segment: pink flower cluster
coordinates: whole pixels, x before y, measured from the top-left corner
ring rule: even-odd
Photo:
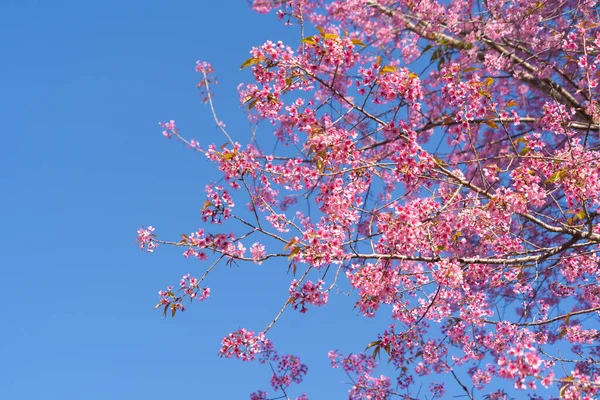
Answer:
[[[291,304],[294,309],[300,308],[300,313],[306,313],[307,311],[306,304],[312,304],[320,307],[326,305],[328,300],[328,293],[323,291],[321,287],[325,284],[323,280],[319,280],[315,283],[308,281],[299,286],[298,280],[294,279],[291,283],[289,290]]]
[[[443,397],[446,391],[445,386],[445,384],[437,381],[434,382],[429,385],[429,389],[433,396],[433,398],[439,398]]]
[[[240,100],[259,115],[261,119],[268,119],[275,122],[283,105],[281,98],[282,94],[287,91],[296,89],[296,85],[287,79],[289,73],[288,69],[297,64],[297,60],[294,56],[292,49],[281,42],[275,43],[268,41],[260,47],[255,47],[251,51],[250,65],[253,65],[252,70],[256,81],[259,85],[254,84],[240,85],[239,90]]]
[[[280,355],[275,349],[272,343],[262,332],[257,335],[252,331],[241,328],[222,339],[222,346],[219,351],[221,356],[227,358],[237,358],[243,361],[250,361],[257,359],[262,364],[269,364],[273,373],[270,382],[273,389],[284,392],[292,383],[301,384],[308,370],[307,366],[301,362],[299,357],[292,355]],[[251,394],[251,399],[266,399],[268,394],[261,390]],[[296,400],[308,400],[307,396],[303,394]]]
[[[169,122],[159,122],[159,126],[163,129],[164,129],[162,132],[163,136],[164,136],[170,139],[173,135],[178,135],[179,130],[178,129],[174,120],[170,120]]]
[[[216,84],[217,82],[211,74],[214,72],[212,65],[209,63],[201,61],[196,61],[195,71],[202,74],[203,77],[197,86],[201,91],[201,95],[204,102],[208,102],[211,96],[210,87],[211,84]]]
[[[338,263],[342,261],[346,258],[343,245],[346,234],[341,224],[330,223],[324,219],[314,227],[305,224],[304,238],[310,245],[304,250],[303,255],[304,261],[317,268],[333,263]]]
[[[515,381],[514,386],[517,389],[536,389],[535,380],[545,368],[545,365],[538,353],[533,347],[527,347],[517,346],[509,349],[506,355],[501,355],[498,359],[498,376]],[[551,371],[542,381],[542,385],[547,387],[552,383],[553,375]]]
[[[346,373],[353,379],[353,385],[349,391],[349,400],[385,400],[389,399],[392,393],[390,379],[382,375],[378,377],[371,376],[377,364],[376,364],[373,358],[361,353],[359,354],[351,354],[345,357],[334,351],[329,351],[328,356],[331,362],[332,368],[338,368],[341,366]]]
[[[207,256],[203,249],[210,249],[218,252],[231,258],[239,258],[244,257],[246,250],[242,243],[236,240],[236,239],[232,232],[228,235],[220,233],[216,234],[206,234],[203,229],[200,229],[196,232],[194,232],[189,235],[182,234],[182,239],[177,245],[190,246],[183,254],[185,258],[189,258],[191,256],[202,260],[206,260]]]
[[[237,331],[231,333],[222,339],[222,346],[219,351],[221,357],[230,358],[234,357],[243,361],[252,361],[262,352],[264,348],[270,349],[272,346],[269,341],[262,332],[257,335],[252,331],[242,328]]]
[[[251,246],[250,251],[252,258],[254,262],[260,263],[265,256],[266,254],[264,245],[261,244],[257,242]]]
[[[218,164],[219,170],[224,173],[224,177],[229,183],[232,188],[237,189],[240,187],[239,180],[243,175],[255,176],[260,165],[256,160],[257,152],[252,147],[248,147],[247,150],[241,150],[241,145],[235,142],[233,149],[225,148],[220,151],[214,145],[210,145],[206,155],[208,159]]]
[[[273,156],[266,156],[266,162],[264,166],[265,171],[272,177],[272,181],[274,184],[278,184],[289,190],[299,191],[304,187],[313,187],[318,177],[318,173],[315,169],[303,166],[303,160],[298,158],[289,160],[282,164],[273,164]],[[262,183],[265,187],[270,187],[270,183],[268,179]],[[277,194],[276,190],[271,192]]]
[[[231,210],[235,205],[228,191],[223,189],[223,187],[219,186],[206,185],[205,190],[207,193],[207,199],[201,211],[203,221],[212,223],[221,224],[223,220],[227,220],[231,215]]]
[[[280,356],[276,355],[271,358],[271,361],[277,361],[277,369],[271,379],[271,384],[273,388],[286,388],[293,383],[297,384],[301,383],[308,370],[307,366],[301,363],[298,357],[291,355]]]
[[[145,228],[142,226],[137,232],[138,236],[137,237],[137,241],[140,245],[140,249],[142,250],[146,249],[149,252],[153,252],[157,245],[155,241],[156,235],[152,232],[156,229],[151,226]]]
[[[374,91],[375,95],[372,100],[375,104],[385,104],[397,100],[403,100],[408,102],[414,110],[419,110],[421,106],[419,102],[423,98],[423,93],[419,77],[415,74],[410,72],[406,67],[400,68],[392,66],[387,66],[383,67],[376,63],[374,63],[368,67],[360,67],[358,72],[361,78],[355,82],[360,94],[364,95],[369,91]]]
[[[564,383],[561,389],[563,392],[562,398],[566,400],[592,400],[596,398],[595,396],[600,392],[600,374],[596,373],[591,377],[584,372],[579,368],[575,368],[571,373],[566,383]]]
[[[355,45],[351,38],[347,37],[342,37],[333,33],[320,36],[316,35],[305,41],[309,49],[310,56],[320,60],[326,67],[342,68],[347,69],[352,67],[358,61],[359,56],[355,49]]]
[[[351,270],[347,271],[346,275],[353,287],[359,289],[359,295],[360,299],[356,304],[366,317],[373,317],[381,304],[389,304],[394,303],[398,290],[401,279],[398,268],[387,263],[382,262],[374,264],[368,263],[363,266],[354,264]]]
[[[202,288],[198,279],[194,277],[190,277],[190,274],[186,274],[181,278],[179,291],[184,292],[180,295],[176,295],[171,285],[165,290],[160,290],[158,293],[161,298],[155,308],[163,308],[163,314],[165,315],[171,309],[171,316],[175,315],[177,311],[185,311],[185,306],[183,305],[183,301],[186,297],[189,298],[190,302],[194,300],[205,301],[210,295],[210,288],[206,287]]]
[[[202,289],[199,285],[198,279],[194,277],[190,277],[190,273],[184,275],[180,282],[180,290],[192,300],[197,299],[201,301],[205,300],[209,297],[210,293],[210,288],[206,287]]]

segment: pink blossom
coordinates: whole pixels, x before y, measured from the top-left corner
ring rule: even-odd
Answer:
[[[140,249],[142,250],[146,249],[149,252],[153,252],[158,245],[155,240],[156,235],[152,232],[156,229],[151,226],[147,228],[143,227],[138,230],[137,242],[140,243]]]
[[[257,242],[251,246],[250,250],[252,257],[253,261],[258,263],[264,258],[266,254],[264,245],[261,244]]]
[[[327,304],[328,298],[328,293],[322,290],[322,287],[325,281],[319,280],[316,284],[311,281],[307,281],[300,286],[298,282],[294,279],[291,284],[289,290],[292,307],[297,310],[299,307],[302,314],[307,312],[306,304],[310,304],[318,306],[323,306]]]

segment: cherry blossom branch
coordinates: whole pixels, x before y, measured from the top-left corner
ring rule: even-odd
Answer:
[[[262,332],[266,334],[275,324],[279,319],[289,304],[291,304],[292,300],[293,300],[291,296],[290,296],[279,311],[274,318],[267,326]],[[298,281],[299,283],[303,281],[311,269],[309,266]]]
[[[494,264],[509,265],[533,263],[547,259],[552,256],[562,252],[571,247],[572,243],[570,241],[562,245],[548,249],[543,254],[521,257],[513,258],[459,257],[425,256],[414,256],[398,254],[381,254],[373,253],[369,254],[361,253],[349,256],[350,259],[372,259],[387,260],[416,261],[434,263],[449,259],[466,264]]]
[[[553,98],[558,97],[562,103],[575,108],[579,116],[585,121],[589,123],[594,123],[593,119],[583,111],[584,109],[574,96],[560,85],[547,78],[539,78],[533,75],[534,73],[539,75],[539,70],[512,52],[507,50],[501,45],[485,37],[481,39],[486,45],[512,60],[515,64],[523,67],[530,72],[511,73],[514,77],[542,90]],[[415,23],[404,15],[400,15],[408,30],[412,31],[422,37],[435,42],[444,42],[456,47],[460,47],[461,41],[441,32],[433,32],[429,33],[425,32],[426,27],[428,24],[422,21]],[[374,1],[368,0],[367,6],[378,10],[391,17],[398,17],[397,13],[393,10]],[[483,49],[477,52],[479,60],[484,60],[486,52]]]
[[[600,243],[600,235],[592,232],[582,232],[575,229],[564,227],[558,227],[547,224],[530,214],[526,213],[516,213],[519,215],[543,228],[548,231],[557,233],[568,234],[582,238],[587,238],[596,242]],[[490,199],[493,197],[490,193],[474,185],[469,181],[453,173],[444,167],[438,162],[436,161],[436,167],[442,174],[455,180],[466,187]]]
[[[450,371],[453,376],[455,380],[463,390],[466,394],[471,400],[475,400],[474,399],[472,395],[469,391],[467,387],[461,382],[455,373],[453,369],[450,369]]]
[[[595,312],[600,311],[600,305],[599,307],[595,307],[583,310],[574,311],[552,318],[540,321],[532,322],[514,323],[510,323],[516,326],[522,326],[526,327],[539,326],[545,325],[568,318],[579,315],[592,313]],[[493,321],[484,319],[483,322],[490,324],[498,324],[505,321]]]
[[[472,123],[479,124],[483,124],[487,121],[491,121],[497,123],[503,123],[501,124],[518,122],[525,123],[537,123],[540,118],[526,117],[521,117],[517,118],[476,118],[469,121]],[[585,122],[571,121],[567,123],[573,129],[597,131],[600,130],[600,124],[596,124],[592,122]],[[438,120],[429,122],[417,131],[419,132],[426,131],[433,128],[443,126],[450,126],[459,125],[462,123],[453,120],[449,121]]]
[[[213,102],[212,95],[210,91],[209,81],[207,73],[205,69],[202,69],[201,72],[204,76],[203,83],[206,89],[206,98],[212,113],[213,118],[219,129],[226,137],[230,144],[234,146],[234,142],[224,127],[223,122],[218,119]]]

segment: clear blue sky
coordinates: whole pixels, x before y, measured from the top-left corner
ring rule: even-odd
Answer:
[[[274,15],[261,16],[249,11],[245,1],[145,1],[1,0],[0,113],[4,126],[0,149],[1,219],[0,279],[3,296],[3,316],[0,327],[0,399],[163,399],[167,396],[235,399],[248,398],[248,392],[268,388],[269,374],[266,368],[216,357],[221,337],[242,326],[261,331],[284,301],[291,276],[286,275],[287,265],[272,264],[218,269],[209,281],[213,294],[208,302],[196,305],[174,319],[164,319],[153,309],[159,289],[174,283],[186,272],[200,273],[205,265],[180,257],[180,249],[159,248],[153,255],[142,253],[134,243],[139,225],[154,225],[161,236],[174,238],[202,227],[198,212],[204,201],[204,184],[219,177],[204,158],[161,136],[158,121],[176,119],[184,134],[205,144],[222,141],[195,86],[200,77],[193,69],[197,58],[212,62],[218,75],[217,104],[229,129],[240,139],[250,132],[235,87],[249,76],[238,69],[251,47],[270,39],[297,43],[297,29],[283,27]],[[310,367],[304,388],[312,399],[344,398],[349,388],[343,372],[329,369],[326,351],[336,347],[346,352],[359,350],[387,325],[383,322],[356,317],[348,298],[333,295],[331,308],[310,310],[306,317],[290,312],[271,333],[276,345],[284,352],[295,350]]]

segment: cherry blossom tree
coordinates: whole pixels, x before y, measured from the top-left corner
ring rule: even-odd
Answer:
[[[250,5],[259,13],[275,11],[281,21],[299,32],[295,43],[267,42],[252,49],[241,67],[252,72],[253,81],[239,85],[239,99],[252,124],[260,124],[274,135],[275,151],[268,151],[264,140],[249,133],[245,143],[235,142],[218,115],[218,102],[213,104],[214,72],[209,62],[198,62],[199,86],[227,143],[202,146],[186,138],[173,121],[161,124],[165,137],[177,139],[214,162],[224,179],[221,186],[207,182],[205,199],[199,201],[205,226],[178,239],[157,237],[152,226],[138,230],[139,247],[151,252],[163,244],[184,248],[184,257],[201,259],[206,271],[196,278],[186,274],[178,285],[159,292],[158,308],[170,316],[185,309],[184,300],[207,300],[211,271],[222,262],[261,263],[280,258],[290,267],[289,298],[282,307],[274,305],[274,320],[269,326],[235,331],[222,338],[220,356],[269,364],[273,372],[269,391],[252,392],[251,399],[296,398],[308,368],[297,355],[279,354],[267,334],[284,312],[310,312],[311,308],[325,306],[337,287],[351,287],[357,310],[367,318],[383,312],[394,322],[370,343],[358,343],[354,354],[329,353],[332,367],[341,369],[352,381],[349,399],[417,399],[420,380],[431,382],[428,397],[443,397],[450,384],[467,398],[507,399],[503,384],[533,397],[592,398],[600,391],[599,275],[600,213],[600,7],[595,0],[421,0],[256,0]],[[377,363],[385,359],[395,367],[394,374],[378,375]]]

